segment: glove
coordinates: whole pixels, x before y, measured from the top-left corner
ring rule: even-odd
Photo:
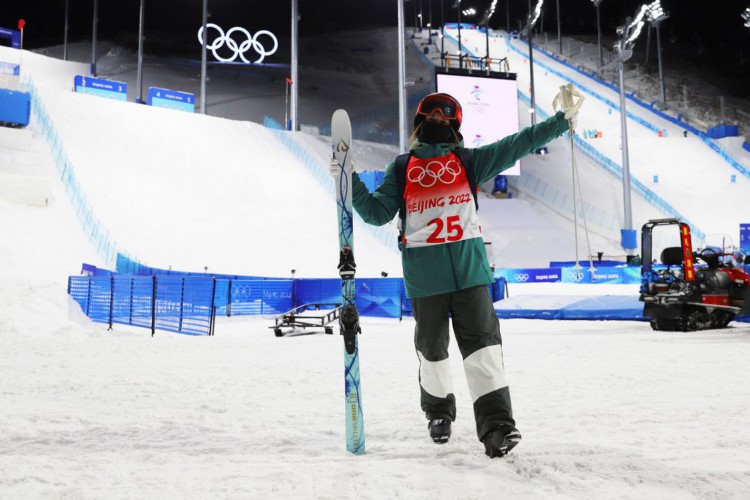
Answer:
[[[565,118],[569,120],[570,128],[574,130],[577,123],[577,117],[579,110],[582,105],[585,97],[574,87],[572,83],[569,83],[560,87],[560,91],[555,97],[552,104],[553,108],[565,112]]]
[[[337,176],[341,172],[341,168],[338,161],[343,161],[343,154],[341,154],[341,160],[334,159],[332,155],[329,159],[329,171],[331,176],[333,177]],[[355,171],[356,167],[352,158],[350,158],[345,167],[345,174],[351,174],[351,172]]]

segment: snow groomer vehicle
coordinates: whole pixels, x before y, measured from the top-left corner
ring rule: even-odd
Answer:
[[[652,330],[673,331],[690,331],[726,328],[736,315],[750,313],[750,277],[741,266],[750,262],[750,257],[737,252],[726,252],[723,248],[708,246],[693,252],[689,225],[677,219],[657,219],[648,221],[642,228],[642,257],[640,299],[644,304],[643,316],[649,318]],[[663,249],[657,262],[653,254],[653,229],[660,226],[672,226],[679,231],[680,246],[667,247]]]

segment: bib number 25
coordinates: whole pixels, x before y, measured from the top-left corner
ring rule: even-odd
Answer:
[[[444,219],[440,218],[436,218],[430,221],[427,225],[435,225],[435,229],[426,240],[427,243],[435,244],[440,243],[459,241],[463,236],[463,229],[460,223],[460,218],[457,214]]]

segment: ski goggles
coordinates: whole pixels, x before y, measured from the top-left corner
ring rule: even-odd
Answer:
[[[444,119],[450,120],[454,120],[461,124],[462,120],[462,110],[458,101],[448,94],[438,93],[426,96],[420,103],[417,110],[418,115],[428,116],[437,111]]]

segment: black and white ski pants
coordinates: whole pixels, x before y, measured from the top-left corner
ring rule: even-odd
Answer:
[[[415,323],[415,345],[420,362],[419,375],[421,394],[421,406],[428,420],[436,418],[456,419],[456,405],[448,356],[449,336],[449,318],[451,319],[455,337],[462,356],[464,369],[473,404],[478,438],[482,439],[486,433],[499,426],[516,426],[513,417],[509,390],[504,371],[502,344],[499,325],[489,291],[488,286],[478,286],[451,293],[411,299]]]

